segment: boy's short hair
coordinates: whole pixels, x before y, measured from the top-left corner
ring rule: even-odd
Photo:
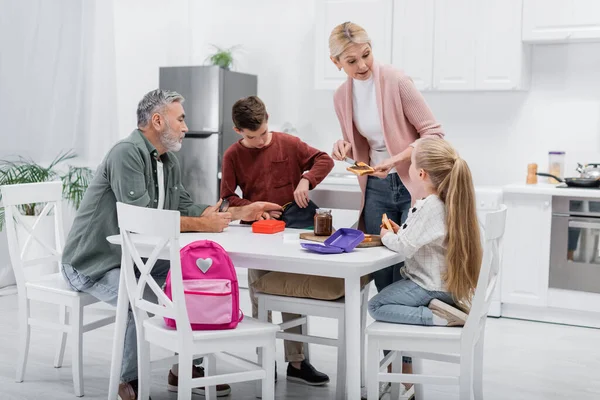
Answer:
[[[246,129],[252,131],[257,131],[268,118],[265,105],[259,97],[255,96],[249,96],[236,101],[232,108],[232,117],[234,125],[238,130]]]

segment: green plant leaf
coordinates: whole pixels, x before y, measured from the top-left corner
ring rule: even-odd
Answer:
[[[63,197],[77,209],[80,206],[83,196],[89,185],[93,176],[92,170],[88,168],[69,166],[67,172],[62,175],[55,169],[58,165],[77,157],[76,153],[72,150],[61,151],[48,167],[43,167],[32,160],[24,157],[20,157],[16,160],[0,160],[0,186],[7,185],[46,182],[61,179],[63,186]],[[21,212],[26,215],[35,215],[41,208],[42,204],[28,204],[20,207]],[[0,230],[3,230],[4,220],[4,208],[0,206]]]

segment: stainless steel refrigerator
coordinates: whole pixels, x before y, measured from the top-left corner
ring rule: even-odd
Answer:
[[[186,115],[185,119],[189,129],[183,142],[181,150],[176,154],[181,164],[182,182],[194,201],[198,203],[213,204],[219,199],[220,189],[222,156],[229,146],[241,138],[233,129],[231,110],[234,103],[240,98],[257,94],[257,76],[230,71],[214,66],[188,66],[186,67],[161,67],[159,71],[159,88],[167,90],[174,90],[184,96],[185,100],[183,104]]]

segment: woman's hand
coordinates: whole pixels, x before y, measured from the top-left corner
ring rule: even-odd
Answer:
[[[375,171],[376,172],[371,175],[381,178],[385,178],[388,174],[391,169],[395,166],[395,161],[393,158],[389,158],[377,165],[378,166],[373,167]]]
[[[334,145],[332,153],[332,157],[334,160],[343,161],[347,154],[351,149],[352,147],[350,143],[343,140],[338,140],[338,141],[334,143]]]

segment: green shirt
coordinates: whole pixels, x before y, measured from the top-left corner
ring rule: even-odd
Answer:
[[[158,151],[137,128],[125,139],[117,143],[108,153],[98,168],[85,194],[66,241],[62,262],[70,265],[80,273],[95,281],[112,269],[120,267],[121,259],[121,246],[109,244],[105,237],[119,234],[116,206],[117,201],[143,207],[158,208],[158,187],[156,169]],[[181,182],[181,172],[179,162],[173,153],[168,152],[159,157],[163,163],[165,192],[164,210],[179,210],[182,216],[200,216],[208,206],[195,204]]]

